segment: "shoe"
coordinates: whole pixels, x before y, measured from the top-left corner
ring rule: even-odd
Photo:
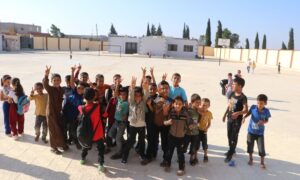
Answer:
[[[67,145],[66,144],[63,148],[64,151],[68,151],[69,150],[69,146]]]
[[[190,160],[190,164],[191,166],[195,166],[196,164],[195,158],[194,160]]]
[[[204,156],[203,161],[204,163],[208,162],[208,156]]]
[[[166,167],[167,165],[167,161],[163,160],[160,164],[160,167]]]
[[[80,144],[78,143],[76,143],[76,148],[79,150],[83,149],[82,148]]]
[[[47,141],[46,138],[42,138],[42,140],[46,145],[48,143],[48,139]]]
[[[35,140],[35,142],[38,142],[39,140],[39,135],[36,135]]]
[[[12,137],[12,134],[10,133],[5,135],[8,137]]]
[[[19,136],[20,137],[22,138],[24,135],[24,133],[20,133]]]
[[[118,153],[117,153],[113,155],[112,154],[111,159],[116,160],[117,159],[121,159],[122,157],[122,155]]]
[[[224,162],[227,163],[231,161],[232,157],[233,156],[228,155],[225,159]]]
[[[141,161],[141,165],[144,165],[142,166],[149,164],[147,163],[152,162],[148,159],[144,159]]]
[[[123,159],[122,159],[121,163],[123,164],[127,164],[127,160]]]
[[[14,135],[12,136],[15,141],[17,141],[19,139],[18,135]]]
[[[83,159],[81,161],[80,159],[80,164],[83,165],[87,162],[85,161],[87,160]]]
[[[56,148],[55,149],[51,149],[51,153],[52,152],[57,155],[61,155],[63,153]]]
[[[165,168],[164,166],[164,171],[166,172],[170,172],[171,170],[170,166],[166,166]]]
[[[98,171],[102,173],[105,173],[106,169],[103,165],[99,165],[98,167]]]
[[[186,173],[185,172],[184,170],[178,170],[176,174],[178,175],[176,176],[182,176]]]

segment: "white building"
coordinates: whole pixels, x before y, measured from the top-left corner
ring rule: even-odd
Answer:
[[[109,36],[108,40],[109,44],[108,52],[119,53],[121,48],[121,53],[130,54],[139,54],[146,55],[150,54],[153,56],[164,56],[175,57],[194,58],[197,54],[198,40],[194,39],[186,39],[170,37],[160,36],[146,36],[142,37],[120,36]]]
[[[2,34],[0,34],[0,52],[3,51],[3,38],[4,38]]]

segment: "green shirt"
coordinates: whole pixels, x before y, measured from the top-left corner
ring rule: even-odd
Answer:
[[[189,135],[197,135],[199,134],[199,130],[198,125],[200,119],[200,115],[197,110],[193,109],[194,108],[189,108],[188,111],[189,115],[193,120],[193,127],[191,130],[188,126],[186,134]]]
[[[123,101],[119,98],[118,97],[118,102],[116,107],[115,116],[114,115],[115,120],[120,121],[124,121],[124,119],[123,118],[128,116],[129,110],[129,105],[127,101]]]

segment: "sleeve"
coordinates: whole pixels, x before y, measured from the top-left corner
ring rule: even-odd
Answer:
[[[271,113],[270,113],[269,109],[266,109],[266,118],[269,119],[271,117]]]
[[[129,104],[134,104],[134,90],[131,89],[133,88],[129,88],[129,97],[128,98]]]
[[[36,95],[32,95],[34,96],[29,96],[29,100],[32,101],[30,100],[35,100],[36,99]]]
[[[255,109],[255,105],[251,105],[250,109],[249,110],[249,111],[252,115],[252,111]]]
[[[247,97],[245,95],[243,98],[243,105],[247,105]]]
[[[182,87],[182,90],[181,95],[184,101],[187,101],[187,96],[185,91]]]
[[[10,91],[8,95],[8,97],[12,98],[15,103],[19,102],[18,101],[18,98],[15,93],[14,91]]]
[[[51,86],[49,84],[49,80],[48,76],[45,76],[43,80],[43,85],[47,92],[49,93],[51,90]]]
[[[127,103],[125,104],[124,105],[124,110],[123,111],[124,115],[127,115],[129,112],[129,104]]]

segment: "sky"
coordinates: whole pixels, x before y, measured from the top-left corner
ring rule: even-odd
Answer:
[[[89,35],[96,35],[96,23],[98,26],[98,33],[102,35],[107,35],[112,24],[114,25],[119,35],[124,35],[141,36],[146,34],[147,23],[156,25],[161,24],[164,36],[182,37],[183,26],[185,22],[190,27],[190,36],[199,39],[199,36],[205,34],[208,18],[211,22],[212,38],[213,46],[217,27],[218,19],[222,22],[223,28],[227,28],[232,32],[240,35],[240,45],[244,47],[246,37],[250,42],[250,47],[253,47],[256,33],[259,32],[260,44],[261,45],[264,33],[267,37],[267,48],[272,49],[276,49],[281,48],[282,42],[288,43],[289,33],[290,29],[294,27],[295,43],[295,49],[300,49],[300,22],[298,18],[300,17],[300,1],[296,0],[193,0],[92,0],[53,0],[49,1],[41,0],[0,0],[0,22],[11,22],[41,25],[43,32],[48,32],[52,23],[60,28],[62,32],[66,34]]]

